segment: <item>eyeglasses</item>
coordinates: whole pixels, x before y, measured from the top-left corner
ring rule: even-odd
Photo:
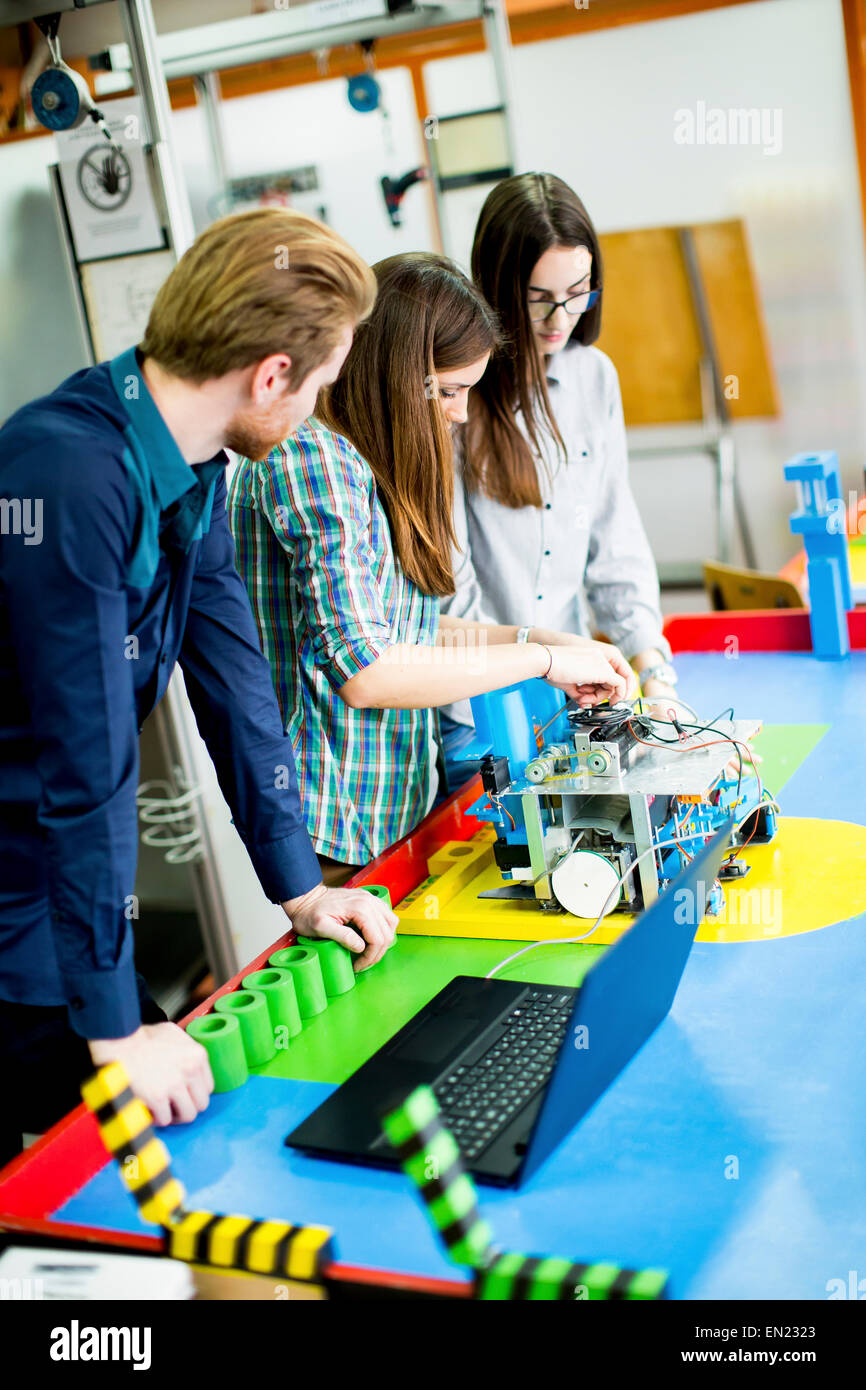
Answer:
[[[601,289],[593,290],[572,296],[562,301],[554,301],[543,299],[529,302],[529,318],[534,321],[544,321],[552,316],[559,307],[564,308],[566,313],[571,316],[576,316],[595,306],[600,299]]]

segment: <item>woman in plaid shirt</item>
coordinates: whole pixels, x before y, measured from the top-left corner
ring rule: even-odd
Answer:
[[[632,673],[615,647],[537,629],[532,642],[517,642],[517,629],[440,615],[440,597],[453,592],[452,547],[453,464],[450,429],[466,418],[468,393],[482,375],[499,336],[492,311],[469,281],[444,257],[419,253],[392,257],[374,267],[379,289],[372,314],[358,329],[341,375],[308,422],[261,461],[242,460],[232,481],[228,506],[239,568],[247,586],[297,764],[309,833],[332,881],[348,875],[414,828],[433,803],[437,788],[433,707],[530,678],[542,676],[585,704],[626,695]]]

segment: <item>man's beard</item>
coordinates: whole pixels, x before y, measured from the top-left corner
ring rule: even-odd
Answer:
[[[261,461],[267,458],[271,451],[291,433],[295,427],[291,421],[287,421],[285,409],[279,414],[275,411],[266,413],[240,410],[228,423],[224,442],[226,447],[238,454],[254,461]]]

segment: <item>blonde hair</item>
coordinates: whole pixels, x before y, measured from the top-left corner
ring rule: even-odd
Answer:
[[[331,355],[347,323],[354,325],[367,316],[375,300],[376,280],[366,263],[336,232],[302,212],[281,208],[262,208],[230,216],[213,223],[188,249],[162,285],[153,304],[140,351],[173,375],[199,383],[253,365],[271,354],[284,353],[292,359],[287,384],[292,391]]]

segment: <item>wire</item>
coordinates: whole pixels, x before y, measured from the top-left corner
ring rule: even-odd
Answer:
[[[750,818],[754,816],[754,825],[747,839],[734,848],[734,854],[730,857],[735,857],[738,852],[746,848],[753,838],[757,830],[759,821],[759,812],[762,807],[774,808],[778,814],[782,814],[781,809],[772,794],[768,794],[755,805],[734,828],[734,833],[738,832]]]
[[[678,697],[665,696],[664,698],[667,704],[673,704],[685,709],[692,718],[697,721],[699,717],[695,709],[686,702]],[[652,704],[656,702],[649,697],[640,696],[634,703],[636,705]],[[646,715],[643,709],[638,709],[638,714],[655,722],[669,722],[660,720],[656,721],[654,716]]]
[[[516,822],[510,811],[502,804],[501,799],[497,796],[490,794],[489,798],[491,805],[485,809],[495,809],[501,814],[506,814],[511,822],[512,830],[516,830]]]
[[[502,960],[488,972],[485,978],[492,978],[513,961],[530,951],[542,946],[566,944],[576,944],[587,940],[598,928],[607,912],[609,905],[637,866],[649,854],[654,854],[658,849],[671,847],[680,848],[675,839],[654,844],[637,855],[617,881],[605,900],[601,910],[592,927],[586,932],[577,936],[550,939],[533,942]]]
[[[690,863],[693,856],[687,852],[681,843],[680,837],[687,822],[694,810],[693,805],[686,814],[681,822],[677,820],[677,813],[672,808],[672,816],[675,828],[674,833],[674,837],[680,847],[679,850],[682,864]],[[678,805],[678,798],[674,798]]]

